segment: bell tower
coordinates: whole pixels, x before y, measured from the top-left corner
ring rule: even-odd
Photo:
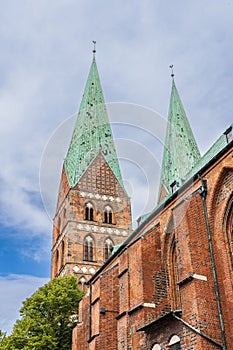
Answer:
[[[132,228],[131,219],[131,209],[130,200],[124,188],[121,174],[110,125],[101,85],[97,68],[94,48],[92,62],[69,148],[63,165],[57,203],[56,213],[54,218],[52,250],[52,265],[51,274],[52,278],[69,274],[76,275],[81,289],[85,289],[85,283],[111,255],[113,247],[122,243],[131,232]]]

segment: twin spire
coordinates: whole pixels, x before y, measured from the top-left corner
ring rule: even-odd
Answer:
[[[89,166],[95,159],[100,152],[111,169],[119,182],[123,187],[123,183],[117,156],[115,148],[111,129],[99,76],[95,58],[95,42],[94,42],[93,59],[88,77],[74,129],[71,141],[64,163],[65,168],[70,187],[74,187],[78,182]]]
[[[167,127],[164,149],[161,173],[159,193],[158,202],[164,199],[163,198],[172,193],[172,185],[176,184],[179,187],[184,181],[187,174],[195,165],[200,158],[200,153],[192,131],[174,81],[174,74],[172,69],[172,86],[169,109]],[[171,70],[174,66],[170,66]]]
[[[95,47],[96,42],[93,41],[94,46],[93,53],[93,59],[87,81],[73,133],[71,141],[64,163],[65,168],[70,187],[74,187],[81,178],[91,163],[95,160],[100,152],[113,172],[116,178],[123,187],[123,183],[108,116],[98,72],[95,57],[96,48]],[[175,84],[174,79],[173,66],[169,66],[172,70],[172,89],[171,93],[166,136],[165,140],[159,192],[159,203],[165,197],[173,192],[171,187],[174,182],[181,185],[187,174],[194,166],[200,158],[200,153],[189,123]]]

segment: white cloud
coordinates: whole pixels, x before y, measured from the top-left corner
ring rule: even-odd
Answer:
[[[78,108],[87,76],[91,58],[91,40],[97,39],[97,61],[101,75],[101,79],[107,101],[123,101],[136,103],[151,107],[166,115],[168,110],[170,87],[169,64],[174,63],[177,86],[202,152],[207,149],[232,121],[231,112],[231,93],[233,86],[231,68],[233,51],[232,46],[232,2],[212,0],[210,7],[208,1],[199,1],[194,2],[180,1],[175,6],[166,1],[123,1],[101,2],[67,1],[60,1],[21,2],[9,1],[3,5],[0,16],[1,42],[1,50],[0,65],[2,80],[0,84],[1,142],[4,150],[1,154],[0,178],[1,184],[1,206],[4,210],[1,219],[6,224],[29,230],[36,236],[40,236],[43,230],[48,235],[51,230],[51,223],[40,206],[33,199],[39,190],[39,165],[44,146],[57,125]],[[58,176],[61,169],[56,169]]]
[[[175,67],[175,77],[178,89],[201,150],[203,153],[232,122],[232,102],[233,78],[232,73],[233,47],[233,3],[227,0],[193,1],[180,0],[174,4],[169,1],[140,0],[136,1],[85,1],[66,0],[14,1],[10,0],[1,4],[0,23],[0,75],[1,144],[0,191],[1,222],[19,230],[14,238],[27,240],[29,231],[31,237],[42,237],[40,249],[24,244],[28,248],[20,253],[39,261],[48,247],[48,238],[52,226],[43,209],[38,203],[40,159],[48,139],[59,124],[78,109],[90,65],[92,40],[97,40],[97,60],[106,101],[123,101],[147,106],[167,116],[171,81],[168,67],[172,62]],[[158,177],[150,182],[154,187],[158,181],[159,169],[157,159],[162,161],[156,147],[148,135],[135,135],[148,151],[143,153],[144,147],[140,148],[140,153],[146,155],[148,161],[143,164],[138,158],[137,164],[142,165],[142,171],[127,165],[123,175],[127,181],[132,192],[135,218],[144,210],[148,202],[148,178]],[[36,289],[38,285],[44,283],[43,279],[25,276],[13,276],[0,279],[1,313],[0,328],[7,330],[11,328],[22,300]],[[56,190],[59,179],[61,162],[53,158],[49,169],[55,172],[56,182],[48,176],[53,189],[52,197],[48,192],[50,204],[49,215],[53,216],[56,197]],[[139,153],[131,151],[130,159],[137,160]],[[119,156],[125,157],[119,144]],[[122,129],[123,139],[128,137]],[[154,156],[152,164],[149,150]],[[149,201],[156,200],[156,194]],[[150,172],[148,164],[153,166]],[[128,142],[133,145],[132,139]]]
[[[48,278],[41,278],[33,276],[25,275],[17,275],[11,274],[7,276],[0,276],[0,294],[1,306],[0,329],[3,331],[7,332],[8,336],[11,332],[15,322],[19,317],[19,311],[21,307],[24,300],[32,295],[39,287],[48,282]]]

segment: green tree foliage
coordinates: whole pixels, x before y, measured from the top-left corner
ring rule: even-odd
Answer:
[[[0,330],[0,347],[2,345],[3,341],[4,337],[5,339],[6,334],[7,333],[5,333]]]
[[[2,350],[67,350],[71,349],[72,330],[72,326],[69,319],[72,314],[77,314],[78,304],[84,293],[78,289],[77,281],[75,277],[71,276],[67,276],[62,278],[56,278],[40,288],[30,297],[25,300],[20,311],[21,319],[17,321],[10,336],[3,338],[0,348]]]

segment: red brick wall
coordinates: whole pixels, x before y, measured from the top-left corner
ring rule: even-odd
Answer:
[[[88,349],[149,350],[157,343],[164,349],[170,349],[169,342],[172,336],[176,333],[180,338],[181,349],[198,350],[205,349],[209,350],[220,349],[213,341],[222,342],[214,283],[212,265],[202,198],[197,190],[202,184],[200,180],[196,180],[168,204],[144,226],[143,225],[129,245],[121,250],[111,263],[106,265],[104,269],[92,283],[93,305],[103,306],[118,313],[107,312],[103,315],[97,312],[92,314],[93,318],[92,322],[99,322],[99,335],[90,342]],[[206,199],[211,239],[213,244],[213,249],[219,292],[227,345],[230,350],[233,339],[233,304],[233,292],[232,277],[233,273],[230,236],[228,218],[232,209],[233,200],[232,151],[224,155],[202,175],[207,181],[208,194]],[[83,319],[83,334],[87,345],[88,322]],[[174,309],[181,309],[180,313],[175,313],[181,320],[173,316]],[[197,333],[200,331],[214,341],[209,340]],[[174,250],[178,258],[174,267]],[[82,344],[72,350],[83,350]],[[179,300],[173,301],[176,290]],[[174,275],[178,279],[176,284]]]
[[[122,243],[131,232],[132,229],[130,200],[101,154],[99,154],[89,167],[75,187],[71,189],[69,187],[64,167],[63,166],[60,188],[58,198],[57,210],[54,221],[53,236],[52,261],[52,268],[51,277],[62,276],[69,274],[75,275],[79,281],[83,276],[87,281],[93,274],[92,269],[96,271],[105,261],[105,252],[104,248],[106,239],[110,238],[114,246]],[[84,261],[84,241],[87,236],[91,236],[94,244],[93,261]],[[88,202],[93,205],[94,213],[94,221],[89,221],[85,220],[85,209]],[[106,206],[111,206],[113,214],[113,219],[112,223],[104,223],[104,211]],[[59,254],[59,259],[57,260],[57,254]]]

